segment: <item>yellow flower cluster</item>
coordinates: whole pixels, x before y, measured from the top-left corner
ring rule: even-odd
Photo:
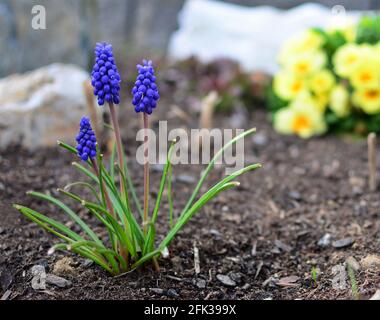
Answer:
[[[361,109],[364,113],[371,114],[375,114],[380,112],[380,45],[373,45],[363,44],[361,45],[349,43],[339,48],[333,59],[335,73],[343,79],[347,79],[353,88],[352,101],[354,106]]]
[[[304,138],[323,133],[327,130],[323,115],[329,101],[330,94],[335,85],[335,77],[332,72],[327,69],[327,59],[326,55],[322,49],[324,42],[323,37],[313,30],[308,30],[287,41],[279,57],[279,61],[282,69],[274,78],[273,88],[276,95],[284,100],[289,101],[289,105],[276,113],[274,117],[274,125],[276,130],[281,133],[288,134],[296,134]]]
[[[346,43],[337,49],[329,62],[324,47],[325,38],[317,31],[310,29],[292,38],[286,42],[278,57],[282,69],[274,76],[273,87],[274,93],[283,100],[287,101],[287,106],[276,112],[274,116],[274,127],[278,132],[286,134],[295,134],[301,137],[306,138],[324,133],[327,129],[325,118],[327,107],[339,118],[348,116],[353,110],[368,114],[380,113],[380,45],[354,44],[353,27],[348,31],[341,30],[346,37]]]

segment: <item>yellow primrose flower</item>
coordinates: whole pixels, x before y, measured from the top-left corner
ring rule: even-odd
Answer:
[[[378,85],[380,80],[379,73],[379,67],[375,60],[369,59],[371,60],[366,60],[362,62],[350,76],[350,80],[352,84],[355,88],[370,88]]]
[[[353,44],[346,44],[337,50],[333,58],[333,62],[335,71],[339,76],[343,77],[347,77],[357,68],[361,61],[363,54],[363,50],[361,50],[360,46]]]
[[[329,71],[326,69],[322,69],[324,70],[319,71],[314,75],[312,77],[309,82],[309,86],[312,91],[318,94],[324,93],[329,91],[334,86],[335,82],[335,78],[333,74]]]
[[[326,109],[328,100],[328,96],[327,95],[322,93],[317,95],[312,95],[310,91],[305,90],[300,93],[292,102],[292,107],[302,109],[306,107],[307,108],[312,108],[317,111],[321,113],[324,113]]]
[[[287,71],[298,77],[304,78],[311,75],[322,68],[323,68],[326,63],[326,55],[321,51],[317,51],[312,53],[307,53],[294,56],[288,60],[284,66]]]
[[[303,79],[297,78],[289,74],[284,72],[280,72],[275,76],[274,81],[274,92],[281,98],[285,100],[290,100],[294,99],[297,95],[305,89],[305,82]]]
[[[360,90],[355,91],[353,95],[353,100],[354,104],[360,107],[365,113],[370,114],[375,114],[379,112],[380,112],[380,87],[376,87],[372,88],[367,88]]]
[[[284,44],[283,48],[280,53],[279,58],[279,63],[286,63],[289,59],[295,55],[316,51],[316,50],[320,49],[324,42],[324,38],[319,34],[313,30],[309,29],[297,34],[291,38]]]
[[[333,88],[330,94],[330,99],[329,104],[332,111],[339,117],[343,117],[347,116],[350,112],[350,97],[349,93],[345,87],[346,86],[344,86],[340,84]]]
[[[291,106],[294,108],[301,109],[305,108],[305,106],[312,107],[316,110],[320,110],[319,109],[317,105],[317,102],[313,95],[309,91],[305,90],[304,90],[291,102]]]
[[[275,114],[274,119],[274,127],[277,132],[284,134],[295,134],[303,138],[308,138],[314,135],[318,135],[324,133],[326,130],[326,124],[324,120],[323,115],[312,106],[304,105],[302,109],[298,106],[292,105],[290,107],[284,108],[280,110]]]

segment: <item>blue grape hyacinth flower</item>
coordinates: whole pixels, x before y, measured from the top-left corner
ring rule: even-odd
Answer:
[[[132,103],[135,107],[135,112],[144,112],[147,114],[151,114],[153,110],[157,106],[157,102],[160,97],[158,92],[158,88],[156,84],[156,78],[154,69],[152,61],[144,60],[142,65],[138,64],[137,67],[138,71],[138,75],[134,86],[132,90],[133,99]]]
[[[105,102],[120,104],[120,85],[121,79],[115,63],[114,57],[113,56],[112,45],[105,42],[101,43],[97,43],[95,49],[95,62],[91,76],[92,78],[92,84],[94,88],[94,93],[98,100],[98,104],[103,106]]]
[[[87,161],[89,158],[92,159],[96,156],[97,152],[96,151],[96,145],[97,143],[95,134],[92,129],[90,121],[88,117],[82,117],[80,124],[80,130],[76,138],[77,144],[77,148],[78,155],[83,161]]]

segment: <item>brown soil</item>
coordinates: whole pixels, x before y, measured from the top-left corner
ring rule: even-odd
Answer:
[[[27,190],[47,191],[56,195],[56,188],[78,179],[78,175],[70,165],[74,158],[63,150],[51,149],[28,152],[16,148],[0,153],[0,298],[6,291],[9,299],[274,299],[351,299],[352,295],[350,281],[346,282],[346,289],[337,290],[332,287],[332,268],[352,256],[358,261],[370,254],[379,254],[380,245],[379,192],[369,193],[367,185],[367,158],[365,141],[350,141],[335,137],[326,137],[307,140],[277,135],[272,129],[263,111],[256,111],[251,117],[249,126],[256,126],[259,131],[255,138],[247,138],[245,148],[246,162],[262,162],[265,167],[240,178],[241,185],[238,189],[222,194],[194,217],[169,247],[170,259],[160,259],[161,273],[154,272],[149,267],[114,279],[96,266],[87,264],[81,257],[60,251],[48,256],[47,251],[58,240],[26,219],[11,207],[11,203],[20,203],[67,222],[67,218],[55,208],[25,195]],[[35,291],[31,286],[30,268],[36,264],[44,264],[51,272],[56,262],[66,256],[72,256],[74,272],[63,275],[73,283],[69,288],[48,287],[46,291]],[[380,287],[379,271],[361,269],[355,273],[360,298],[367,299]],[[192,191],[193,182],[175,181],[175,210],[179,211]],[[132,112],[125,115],[129,129],[127,145],[135,147],[134,134],[138,122]],[[199,176],[201,166],[189,166],[174,169],[174,175]],[[142,168],[131,163],[133,177],[141,194]],[[341,249],[333,247],[332,242],[351,236],[354,243]],[[200,253],[200,275],[194,273],[194,242]],[[217,275],[227,275],[237,284],[229,287],[218,280]],[[327,233],[331,234],[331,243],[326,247],[318,246],[318,240]],[[223,171],[218,168],[208,181],[209,186],[223,175]],[[172,126],[182,125],[187,127],[196,122],[192,116],[188,123],[169,120]],[[218,125],[228,127],[229,118],[220,116],[217,120]],[[320,269],[316,283],[311,278],[311,271],[313,267]],[[153,183],[156,187],[161,173],[152,169]],[[96,221],[85,212],[79,213],[96,227]],[[161,211],[161,224],[167,226],[166,212]],[[296,281],[278,280],[289,276],[297,276]],[[161,235],[166,227],[157,230]]]

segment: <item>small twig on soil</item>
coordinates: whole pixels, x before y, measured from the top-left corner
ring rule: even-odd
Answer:
[[[171,110],[170,114],[168,115],[172,118],[178,117],[180,119],[188,123],[192,122],[191,121],[191,117],[184,111],[179,107],[176,105],[172,105],[170,110]]]
[[[215,107],[219,100],[219,96],[217,92],[216,91],[212,91],[203,99],[201,107],[201,113],[199,123],[199,128],[202,129],[211,129],[213,125],[213,116]],[[199,145],[198,143],[200,150],[202,147],[202,143],[203,141],[207,141],[207,138],[209,138],[209,132],[206,130],[201,130],[198,137]]]
[[[201,113],[199,127],[201,128],[205,128],[209,129],[212,127],[213,119],[213,115],[215,107],[219,99],[219,95],[216,91],[212,91],[203,99],[201,109]]]
[[[194,241],[194,265],[195,273],[198,274],[200,273],[200,263],[199,254],[199,250],[196,245],[196,241]]]
[[[175,281],[181,282],[184,280],[181,278],[169,275],[165,275],[164,277]]]
[[[377,187],[376,166],[376,134],[371,132],[368,136],[367,140],[368,148],[368,159],[369,179],[369,188],[371,192],[375,191]]]
[[[0,299],[1,300],[9,300],[7,299],[11,296],[12,292],[11,290],[7,290]]]
[[[252,257],[256,256],[257,252],[257,240],[254,240],[252,246],[251,252],[251,256],[254,256]]]

